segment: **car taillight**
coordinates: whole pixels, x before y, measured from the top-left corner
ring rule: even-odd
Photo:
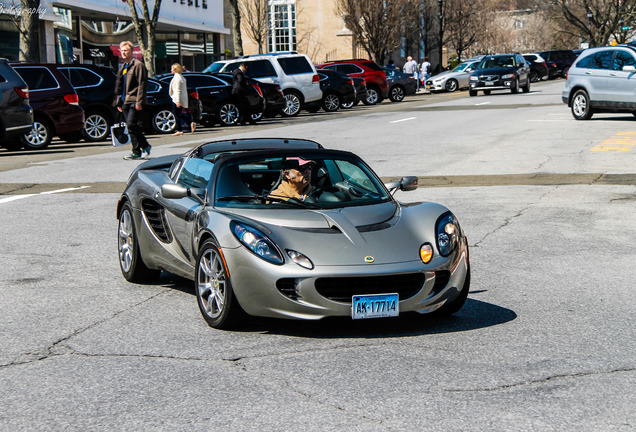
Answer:
[[[366,86],[366,79],[363,79],[362,81],[362,85],[365,86]]]
[[[64,96],[64,100],[68,103],[70,104],[77,105],[79,104],[79,98],[77,94],[75,93],[71,94],[68,94]]]
[[[261,86],[255,85],[257,84],[252,84],[252,85],[257,92],[258,92],[261,97],[263,97],[263,93],[260,87]]]
[[[199,93],[196,91],[194,91],[190,93],[190,96],[195,100],[199,100]]]
[[[354,81],[352,80],[348,80],[347,83],[353,86],[354,86]]]
[[[320,80],[318,75],[316,74],[314,75],[313,75],[312,79],[312,83],[319,83],[319,79]]]
[[[278,85],[276,85],[276,89],[280,94],[284,96],[284,94],[280,86]]]
[[[29,97],[29,91],[28,86],[19,86],[21,87],[16,87],[14,88],[18,95],[23,98],[26,99],[30,98]]]

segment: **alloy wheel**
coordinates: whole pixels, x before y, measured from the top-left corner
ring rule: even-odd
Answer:
[[[239,120],[240,114],[238,107],[232,103],[223,104],[219,110],[219,117],[222,124],[227,126],[236,124]]]
[[[226,272],[220,257],[218,251],[212,248],[208,248],[203,253],[199,261],[199,265],[197,273],[197,292],[203,311],[209,318],[214,319],[220,316],[225,307],[227,293]]]
[[[154,121],[153,121],[156,131],[162,133],[167,133],[171,132],[175,129],[176,125],[176,120],[173,113],[168,110],[160,110],[154,117]]]
[[[104,139],[108,133],[108,129],[109,125],[107,120],[103,116],[99,114],[91,114],[86,118],[85,123],[84,133],[87,138],[94,141],[98,141]]]
[[[287,116],[293,116],[299,113],[300,109],[300,105],[301,105],[299,97],[294,93],[285,94],[286,105],[284,109],[283,108],[283,113]]]
[[[129,211],[126,208],[122,213],[120,218],[118,234],[119,240],[119,253],[120,265],[125,272],[129,272],[131,268],[133,260],[134,246],[132,222],[132,217]]]

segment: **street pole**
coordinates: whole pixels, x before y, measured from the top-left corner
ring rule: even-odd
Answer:
[[[443,0],[438,0],[439,10],[439,39],[438,44],[439,66],[439,73],[441,73],[443,68],[442,63],[443,35]]]

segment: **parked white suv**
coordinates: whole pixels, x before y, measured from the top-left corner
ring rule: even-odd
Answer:
[[[595,112],[620,112],[631,113],[636,116],[636,95],[634,91],[636,68],[636,48],[626,45],[591,48],[582,52],[577,60],[568,70],[566,83],[562,93],[562,101],[570,106],[574,118],[578,120],[588,120]]]
[[[319,77],[313,64],[306,55],[295,53],[271,53],[246,56],[237,59],[218,61],[211,64],[202,72],[221,73],[231,73],[243,63],[246,63],[248,67],[246,75],[261,82],[277,84],[281,87],[286,99],[286,106],[283,110],[283,114],[287,116],[296,116],[303,106],[316,102],[320,103],[322,99],[322,92],[320,88]]]

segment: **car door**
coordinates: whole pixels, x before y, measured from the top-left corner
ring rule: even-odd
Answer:
[[[196,259],[196,252],[194,248],[194,240],[197,230],[199,219],[205,209],[195,197],[187,197],[176,199],[164,198],[160,193],[158,199],[160,204],[165,210],[165,216],[173,236],[170,253],[175,266],[179,260],[194,266]],[[190,189],[203,199],[207,198],[206,193],[214,165],[208,161],[196,158],[188,158],[184,162],[177,179],[176,183]]]
[[[618,108],[625,108],[626,105],[631,109],[636,110],[636,57],[630,52],[626,50],[616,50],[609,76],[607,86],[608,104],[616,106]]]
[[[600,107],[605,107],[611,99],[608,86],[614,53],[614,49],[605,49],[593,53],[583,58],[576,63],[574,71],[569,72],[579,75],[576,81],[582,82],[586,90],[593,105]]]

